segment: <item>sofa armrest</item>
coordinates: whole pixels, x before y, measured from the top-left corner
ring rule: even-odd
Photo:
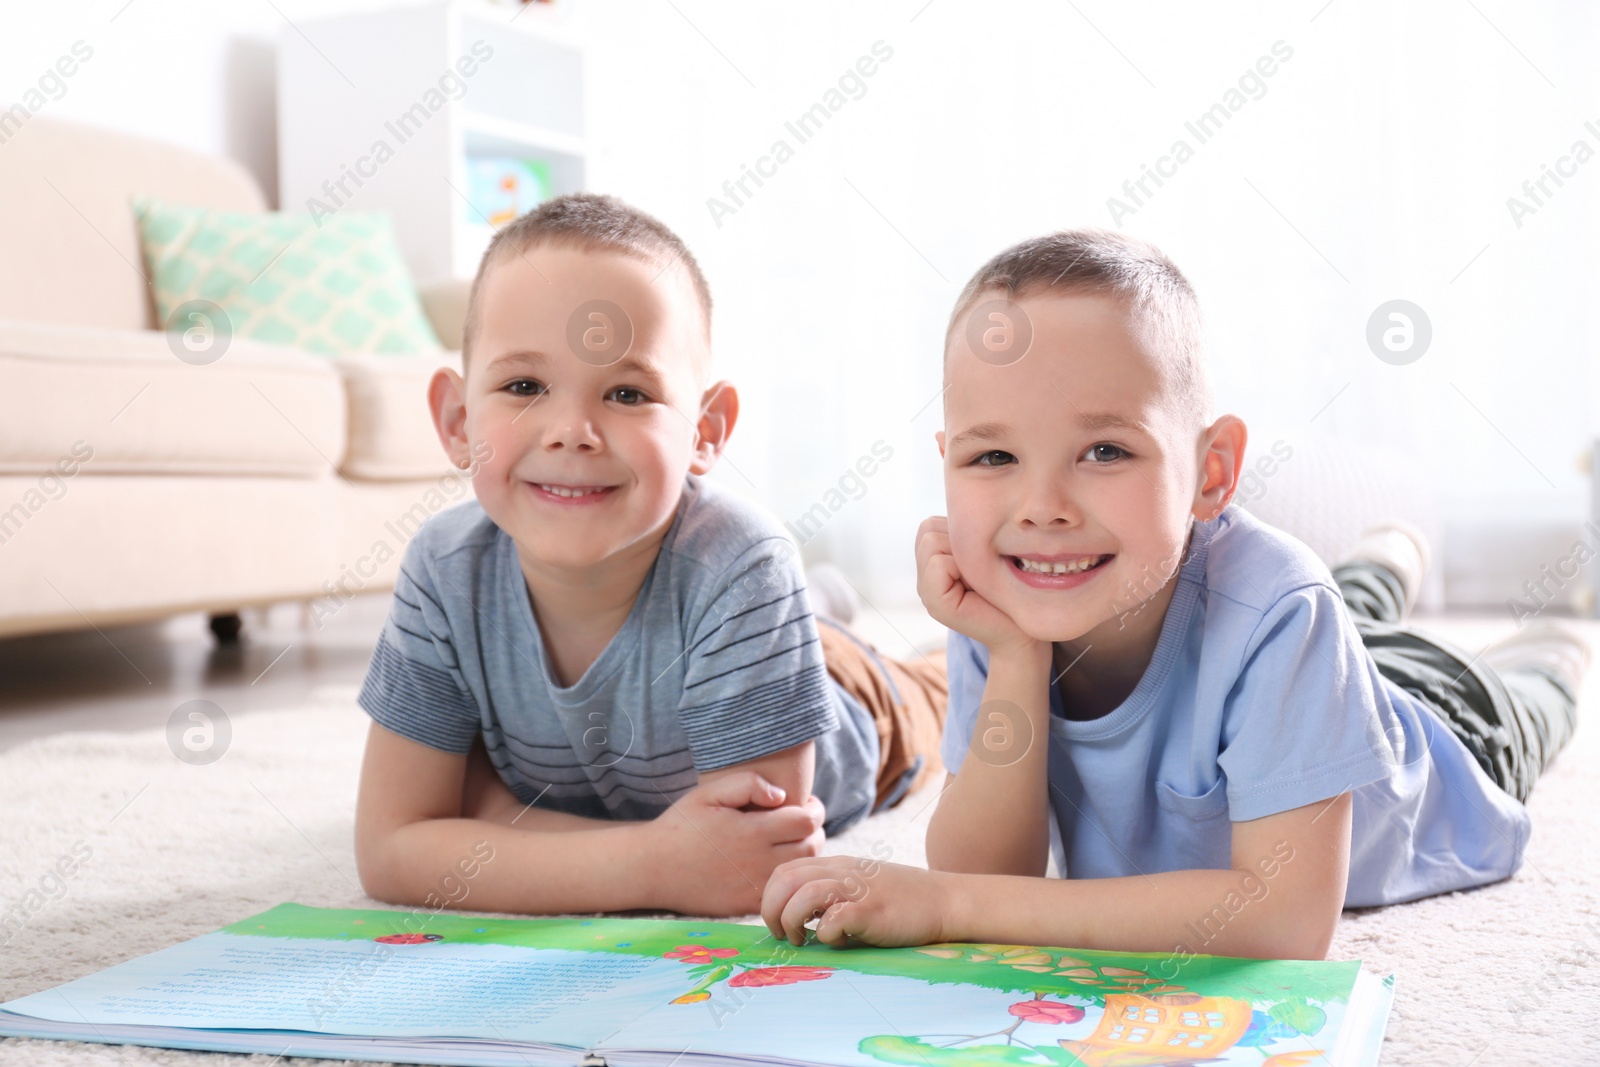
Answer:
[[[348,479],[367,481],[401,481],[433,478],[454,471],[434,431],[427,394],[429,382],[440,366],[461,371],[460,357],[454,351],[429,355],[347,354],[328,360],[343,378],[348,407],[349,438],[339,470]]]
[[[426,313],[440,341],[447,349],[460,350],[471,282],[465,279],[453,279],[419,288],[419,297]]]

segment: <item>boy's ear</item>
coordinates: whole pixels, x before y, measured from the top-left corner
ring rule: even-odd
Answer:
[[[945,435],[944,430],[936,431],[935,436],[941,459],[945,457]]]
[[[690,472],[700,476],[711,470],[730,437],[738,418],[739,402],[736,388],[730,381],[719,381],[708,388],[702,396],[699,417],[696,426],[697,435]]]
[[[1193,515],[1198,521],[1208,521],[1217,517],[1225,508],[1236,492],[1245,455],[1248,434],[1245,422],[1233,415],[1223,415],[1202,433],[1200,464],[1200,483],[1195,497]]]
[[[471,447],[466,433],[465,384],[460,375],[451,368],[445,367],[436,371],[429,384],[428,396],[431,413],[440,442],[453,465],[466,470],[471,464]]]

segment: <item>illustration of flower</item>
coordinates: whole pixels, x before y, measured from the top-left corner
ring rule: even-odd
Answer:
[[[739,955],[738,950],[729,948],[707,948],[701,945],[682,945],[663,954],[664,958],[677,960],[687,964],[708,964],[720,959],[724,959]]]
[[[1053,1024],[1075,1023],[1084,1018],[1085,1012],[1076,1005],[1041,998],[1012,1004],[1007,1011],[1023,1021]]]
[[[809,966],[790,965],[755,968],[749,969],[732,978],[728,983],[730,987],[760,987],[793,984],[798,982],[825,979],[833,973],[833,968]]]

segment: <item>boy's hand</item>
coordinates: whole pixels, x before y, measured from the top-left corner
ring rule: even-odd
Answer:
[[[744,916],[760,910],[762,887],[775,868],[787,861],[818,856],[824,840],[822,802],[813,794],[801,805],[784,806],[785,791],[754,772],[739,772],[696,786],[656,819],[640,826],[647,835],[653,860],[647,867],[659,881],[661,906],[684,913],[724,916]]]
[[[947,517],[935,516],[924,520],[918,530],[915,552],[917,564],[919,596],[932,617],[938,622],[983,644],[992,652],[1011,649],[1033,649],[1042,643],[1025,634],[1010,618],[968,586],[963,580],[952,552]]]
[[[763,895],[761,915],[775,938],[803,946],[807,921],[820,915],[816,930],[818,941],[838,947],[850,936],[882,948],[929,944],[948,940],[944,932],[949,917],[948,876],[918,868],[853,857],[838,856],[787,862],[771,875]]]

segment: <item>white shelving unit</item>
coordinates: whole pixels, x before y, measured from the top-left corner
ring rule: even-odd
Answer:
[[[552,196],[584,188],[587,155],[583,116],[583,48],[578,38],[563,26],[539,19],[537,12],[472,0],[454,1],[298,22],[280,36],[278,93],[280,190],[283,210],[326,215],[348,211],[384,211],[392,215],[407,264],[418,284],[473,275],[493,230],[470,202],[469,160],[501,156],[542,162],[549,172]]]

